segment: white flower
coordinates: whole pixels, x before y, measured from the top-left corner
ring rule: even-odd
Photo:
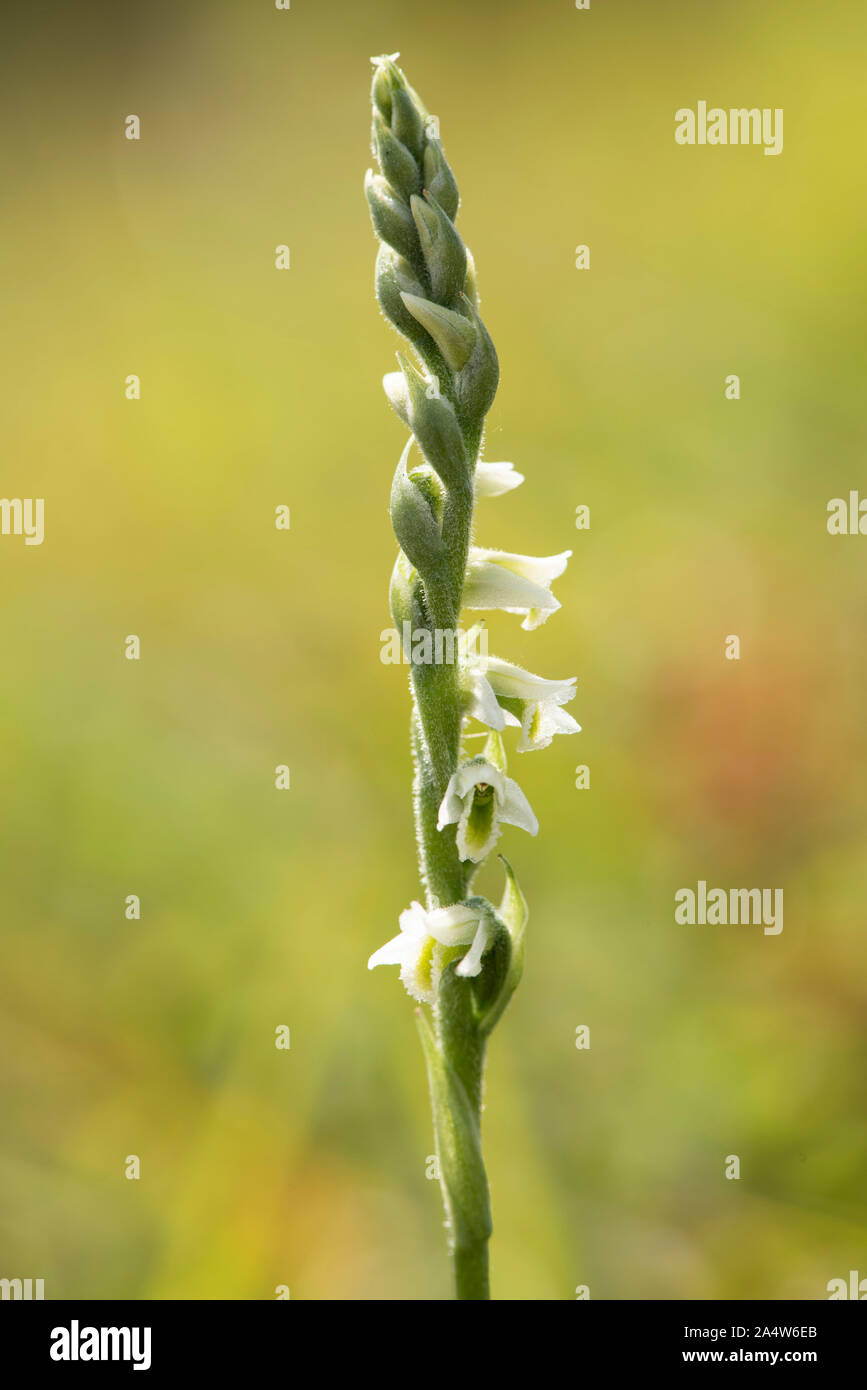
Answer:
[[[397,964],[401,966],[400,979],[411,996],[420,1002],[434,1004],[442,971],[457,947],[470,947],[455,969],[460,976],[474,976],[480,974],[482,957],[490,937],[490,924],[485,914],[477,909],[461,904],[427,911],[417,900],[400,915],[400,933],[370,956],[367,967],[371,970],[380,964]]]
[[[463,605],[471,609],[502,609],[509,612],[526,614],[521,627],[530,630],[539,626],[561,606],[550,590],[551,583],[564,572],[572,551],[549,557],[533,557],[471,546],[463,598]]]
[[[495,657],[475,658],[469,652],[466,668],[470,694],[469,713],[491,728],[502,729],[505,724],[520,725],[522,731],[517,746],[517,751],[530,751],[547,747],[556,733],[574,733],[580,731],[580,725],[561,707],[574,698],[576,678],[549,680],[535,675],[517,666]]]
[[[477,497],[492,497],[504,494],[518,487],[524,480],[524,476],[516,470],[511,462],[477,463],[475,474],[475,492]]]
[[[582,728],[569,713],[558,706],[556,701],[524,703],[521,736],[516,746],[518,752],[538,750],[549,746],[556,733],[570,734],[580,732]]]
[[[450,824],[457,824],[457,846],[461,859],[478,863],[485,859],[499,838],[502,824],[516,825],[534,835],[538,832],[538,821],[519,785],[484,758],[476,758],[460,767],[451,777],[439,811],[438,830]]]

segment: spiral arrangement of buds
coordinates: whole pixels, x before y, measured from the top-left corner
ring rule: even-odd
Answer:
[[[420,870],[427,900],[401,913],[399,934],[371,956],[369,965],[399,964],[406,989],[422,1005],[417,1012],[431,1091],[438,1161],[459,1299],[487,1299],[490,1204],[479,1139],[485,1042],[521,978],[527,907],[510,866],[502,859],[507,882],[498,908],[471,891],[474,874],[494,849],[504,824],[536,833],[539,825],[520,787],[508,774],[502,733],[509,724],[519,728],[518,752],[547,746],[555,734],[576,732],[579,727],[563,707],[574,695],[575,679],[546,680],[497,657],[481,656],[476,649],[480,627],[460,628],[462,610],[502,609],[524,615],[524,628],[535,628],[560,606],[550,590],[571,554],[535,558],[471,545],[475,500],[510,491],[524,479],[510,464],[481,462],[484,421],[498,388],[498,356],[479,314],[474,262],[457,229],[458,189],[440,143],[438,127],[391,56],[374,58],[372,140],[380,173],[368,172],[365,185],[377,238],[376,293],[381,310],[414,351],[417,362],[398,352],[399,370],[383,380],[388,400],[411,433],[391,483],[391,519],[400,549],[391,580],[390,603],[396,630],[414,636],[405,652],[411,669],[415,821]],[[483,754],[473,756],[463,745],[473,719],[488,729]],[[451,661],[430,658],[450,638]]]

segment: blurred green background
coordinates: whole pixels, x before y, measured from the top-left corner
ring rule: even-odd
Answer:
[[[449,1296],[438,1187],[424,1177],[432,1130],[411,1005],[393,971],[364,969],[418,889],[410,821],[406,675],[378,659],[394,548],[386,501],[404,435],[379,388],[398,344],[372,299],[374,244],[361,187],[368,154],[368,55],[394,50],[440,124],[503,373],[486,449],[527,474],[520,493],[482,504],[480,542],[542,555],[574,547],[558,614],[536,634],[499,615],[491,649],[548,676],[578,675],[580,735],[510,763],[543,823],[537,841],[510,830],[503,842],[532,905],[527,974],[491,1048],[484,1135],[495,1209],[493,1279],[498,1298],[571,1299],[580,1283],[596,1298],[824,1298],[828,1279],[867,1269],[865,839],[867,540],[826,534],[827,500],[864,487],[865,225],[863,62],[867,17],[849,3],[540,3],[255,3],[18,6],[4,38],[3,495],[46,498],[45,544],[1,538],[2,863],[0,1276],[45,1277],[47,1298],[272,1298],[279,1283],[307,1300]],[[676,926],[673,893],[697,882],[785,888],[785,931]],[[697,103],[785,108],[785,150],[677,147],[673,112]],[[723,659],[726,634],[741,636],[741,662]],[[124,400],[126,374],[141,375],[142,400]],[[726,374],[741,375],[742,400],[724,400]],[[123,139],[127,114],[141,117],[141,142]],[[574,269],[576,244],[591,245],[590,272]],[[291,766],[291,792],[273,788],[278,763]],[[141,922],[123,917],[128,893],[141,895]],[[274,529],[276,505],[291,506],[291,532]],[[574,789],[576,764],[591,766],[591,790]],[[124,1179],[127,1154],[142,1158],[141,1181]],[[291,246],[291,271],[273,268],[279,243]],[[141,636],[141,661],[122,655],[129,633]],[[591,506],[591,530],[573,528],[579,503]],[[291,1051],[274,1049],[277,1025],[291,1028]],[[741,1156],[741,1181],[723,1177],[731,1153]],[[579,1024],[591,1027],[591,1050],[573,1046]]]

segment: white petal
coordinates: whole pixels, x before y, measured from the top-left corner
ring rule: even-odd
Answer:
[[[498,564],[484,561],[473,561],[468,568],[462,602],[465,607],[478,610],[501,609],[509,612],[529,614],[532,610],[546,613],[558,610],[561,605],[547,589]]]
[[[483,917],[480,921],[470,949],[455,968],[455,974],[464,977],[475,977],[481,972],[482,957],[490,939],[491,931],[490,923]]]
[[[565,703],[575,696],[576,677],[560,680],[545,679],[501,659],[489,656],[486,660],[486,678],[497,696],[533,701],[552,700],[559,705]]]
[[[383,378],[383,386],[388,399],[393,408],[401,419],[408,424],[409,416],[409,397],[406,379],[401,371],[386,374]]]
[[[493,562],[541,587],[548,587],[554,580],[562,575],[572,554],[571,549],[556,555],[544,557],[537,557],[476,547],[472,547],[470,553],[470,561]]]
[[[427,918],[431,936],[442,945],[451,947],[471,943],[478,928],[479,912],[462,904],[443,908],[427,914]]]
[[[515,470],[512,462],[491,462],[477,464],[475,475],[475,489],[477,497],[492,497],[504,494],[518,487],[524,480],[524,476]]]
[[[412,951],[412,942],[405,934],[400,933],[372,954],[368,961],[368,969],[371,970],[382,964],[388,965],[393,964],[403,965],[407,957],[408,948]]]
[[[568,734],[580,732],[582,727],[569,712],[559,707],[549,707],[545,713],[545,721],[551,725],[553,732]]]
[[[503,789],[503,777],[500,771],[489,762],[481,758],[476,758],[470,762],[463,764],[453,776],[452,780],[462,800],[479,784],[490,785],[494,787],[496,795],[502,795]]]
[[[400,915],[399,920],[401,931],[410,938],[417,940],[422,939],[429,935],[428,926],[428,915],[422,905],[417,901],[413,900],[409,908],[404,910]]]
[[[445,826],[458,822],[464,804],[457,789],[457,774],[452,774],[438,812],[437,829],[441,831]]]
[[[488,681],[477,669],[470,675],[468,713],[473,717],[490,728],[501,730],[506,725],[506,714],[500,707],[493,689]]]
[[[546,609],[533,608],[528,611],[526,616],[521,624],[522,629],[530,631],[536,629],[545,623],[552,612],[559,610],[561,606],[559,602],[555,600],[553,606]]]
[[[539,823],[524,793],[514,779],[506,778],[506,794],[500,810],[500,819],[505,823],[524,829],[533,836],[538,833]]]

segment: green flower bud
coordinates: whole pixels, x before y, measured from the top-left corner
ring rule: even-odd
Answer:
[[[418,233],[419,240],[431,283],[432,297],[441,304],[448,306],[463,289],[467,271],[467,251],[454,225],[429,191],[424,200],[414,195],[410,200],[410,208]]]
[[[394,90],[392,96],[391,129],[394,135],[411,153],[416,161],[421,162],[425,138],[423,117],[406,88],[402,87]]]
[[[419,167],[411,152],[396,138],[383,120],[377,109],[373,115],[373,146],[382,173],[395,192],[407,203],[410,196],[421,191],[421,177]]]
[[[413,440],[409,439],[397,467],[392,486],[390,505],[392,525],[400,547],[423,578],[437,566],[443,554],[443,544],[439,525],[429,502],[407,470],[407,459]]]
[[[504,988],[509,980],[513,955],[512,942],[508,930],[489,904],[488,909],[488,919],[490,927],[490,944],[485,955],[481,973],[470,982],[474,1000],[477,1024],[483,1034],[491,1030],[489,1021],[501,1000]],[[497,1018],[505,1007],[504,1003],[497,1014]],[[469,898],[468,904],[477,901]]]
[[[383,312],[395,327],[421,351],[428,345],[428,336],[426,331],[410,313],[401,297],[402,291],[422,295],[424,291],[410,263],[387,245],[381,245],[377,257],[375,278],[377,299]]]
[[[463,316],[432,301],[411,294],[401,293],[401,299],[410,313],[427,331],[434,340],[450,368],[457,373],[468,361],[477,343],[477,334],[473,323]]]
[[[462,294],[461,301],[471,315],[476,333],[476,340],[474,350],[455,379],[454,387],[455,397],[462,414],[470,418],[483,417],[489,410],[495,396],[499,379],[499,367],[497,355],[492,341],[474,306],[466,296]]]
[[[372,82],[371,96],[373,104],[380,113],[386,123],[390,124],[392,117],[392,90],[387,66],[384,59],[371,59],[376,65]]]
[[[520,982],[524,967],[525,937],[528,914],[527,904],[510,865],[503,855],[499,855],[507,877],[503,898],[497,912],[491,911],[495,927],[491,948],[486,956],[482,974],[473,981],[473,988],[479,1015],[479,1027],[482,1034],[488,1034],[499,1020]]]
[[[419,251],[417,228],[408,206],[398,198],[385,178],[368,169],[365,179],[365,192],[369,202],[374,229],[378,237],[410,262],[418,258]]]
[[[444,491],[440,479],[428,465],[423,465],[409,470],[409,476],[426,499],[440,527],[443,513]]]
[[[424,186],[433,195],[448,217],[454,220],[457,214],[460,199],[457,185],[451,170],[445,159],[439,140],[430,139],[425,147],[423,161]]]
[[[418,94],[408,82],[405,75],[397,65],[395,61],[399,56],[399,52],[392,55],[381,55],[371,60],[377,68],[381,70],[390,101],[396,91],[405,91],[409,96],[421,114],[423,122],[427,120],[427,109]],[[391,121],[391,107],[386,120]]]
[[[424,589],[421,579],[403,551],[399,551],[392,573],[389,588],[389,601],[391,614],[396,630],[403,636],[405,622],[410,632],[430,625],[424,601]],[[411,650],[406,653],[410,659]]]
[[[463,437],[453,406],[442,396],[428,394],[432,386],[401,353],[397,353],[398,359],[407,384],[409,424],[426,460],[439,476],[447,488],[465,489],[471,486],[470,466]]]

